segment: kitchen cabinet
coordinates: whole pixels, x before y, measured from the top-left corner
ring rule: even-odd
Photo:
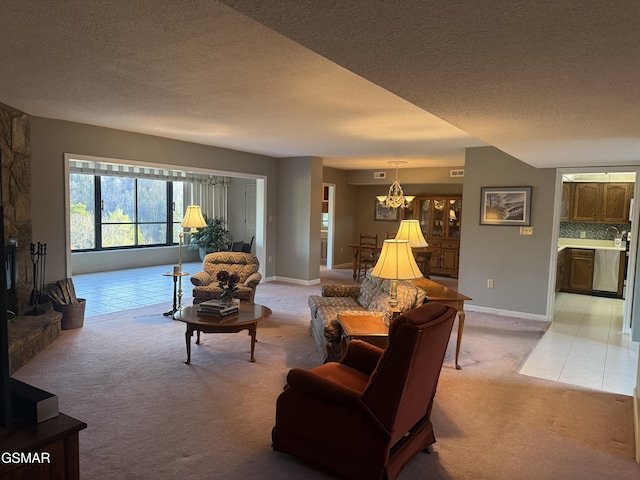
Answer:
[[[558,252],[556,287],[556,291],[560,291],[583,294],[616,298],[623,298],[624,288],[626,257],[626,252],[622,250],[595,248],[574,248],[566,247]]]
[[[462,196],[458,195],[435,196],[421,195],[413,199],[412,206],[404,210],[404,219],[415,219],[419,220],[423,234],[428,243],[431,254],[431,260],[430,265],[432,274],[457,276],[459,265],[459,246],[461,231]]]
[[[572,210],[571,221],[592,222],[596,222],[598,218],[599,194],[599,186],[602,184],[592,183],[581,183],[572,185],[573,189]]]
[[[602,185],[602,201],[599,221],[607,223],[623,223],[628,221],[630,198],[633,190],[628,183],[607,183]]]
[[[565,209],[570,212],[568,220],[576,222],[623,223],[628,221],[630,199],[633,191],[633,184],[629,183],[574,183],[568,185],[568,191],[563,183],[562,199],[561,220],[566,220],[562,217]]]
[[[566,250],[567,272],[567,283],[566,290],[575,293],[584,293],[591,294],[593,289],[594,260],[595,252],[593,249],[581,249],[571,248]]]
[[[563,249],[558,252],[557,259],[557,265],[556,288],[556,292],[560,291],[566,288],[567,281],[566,276],[566,251],[567,250]]]
[[[569,221],[571,205],[571,184],[565,182],[562,185],[561,210],[560,215],[560,221]]]

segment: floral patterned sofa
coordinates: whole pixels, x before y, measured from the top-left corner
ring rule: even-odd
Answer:
[[[367,273],[362,283],[358,285],[322,285],[321,290],[321,295],[313,295],[309,297],[308,302],[311,312],[309,331],[313,339],[317,350],[325,361],[338,361],[341,356],[341,328],[337,318],[338,313],[347,312],[352,314],[378,312],[382,312],[389,320],[392,314],[389,305],[391,281],[379,279]],[[397,289],[398,293],[398,310],[402,312],[410,310],[423,304],[426,299],[426,293],[409,281],[398,281]]]
[[[193,304],[197,304],[210,299],[219,298],[221,291],[216,278],[218,272],[226,271],[230,274],[237,274],[239,278],[238,288],[233,296],[245,302],[254,303],[255,291],[262,277],[258,271],[259,265],[258,258],[248,253],[236,252],[217,252],[206,255],[203,261],[203,271],[191,276],[191,282],[194,286],[193,291]]]

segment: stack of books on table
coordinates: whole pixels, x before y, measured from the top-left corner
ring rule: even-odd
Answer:
[[[214,316],[219,317],[225,317],[237,313],[239,309],[237,304],[229,301],[221,300],[214,299],[203,302],[199,304],[198,313],[202,315]]]

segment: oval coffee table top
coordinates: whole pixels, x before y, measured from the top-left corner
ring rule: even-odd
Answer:
[[[268,317],[273,313],[268,307],[259,304],[245,303],[241,302],[239,305],[239,313],[221,317],[206,315],[202,315],[198,313],[198,305],[187,306],[180,309],[174,314],[174,319],[187,323],[197,325],[219,325],[220,327],[229,326],[236,326],[253,323]]]

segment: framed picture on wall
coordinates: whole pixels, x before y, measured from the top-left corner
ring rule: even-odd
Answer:
[[[380,204],[380,203],[376,198],[374,209],[374,221],[386,221],[399,222],[399,209],[386,207]]]
[[[481,187],[481,202],[480,225],[496,225],[531,226],[531,197],[532,187]]]

